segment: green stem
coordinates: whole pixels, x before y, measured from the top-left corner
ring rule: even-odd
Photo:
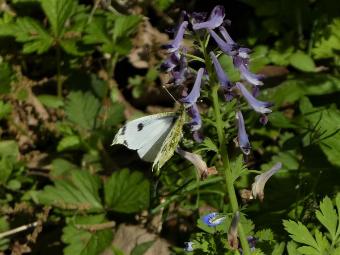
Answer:
[[[61,68],[61,54],[60,47],[61,46],[57,45],[56,52],[57,71],[57,94],[59,98],[62,98],[62,85]]]
[[[239,208],[236,194],[233,182],[229,158],[227,150],[227,147],[225,143],[225,136],[223,120],[221,115],[218,95],[219,85],[215,84],[212,88],[212,97],[214,112],[216,120],[216,125],[219,143],[220,148],[219,149],[223,164],[225,179],[227,190],[233,213],[239,211]],[[238,226],[239,237],[241,242],[242,248],[245,255],[250,255],[251,253],[249,246],[243,227],[241,223],[239,223]]]

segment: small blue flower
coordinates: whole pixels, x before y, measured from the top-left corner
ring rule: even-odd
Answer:
[[[272,103],[268,102],[264,102],[256,99],[244,86],[242,83],[238,82],[236,84],[236,88],[238,88],[241,93],[248,103],[256,112],[264,114],[272,112],[272,110],[267,107],[273,106],[272,105]]]
[[[181,45],[181,43],[183,39],[185,31],[188,25],[188,21],[183,21],[179,27],[176,34],[175,38],[168,44],[163,47],[169,51],[167,52],[173,52],[178,51]]]
[[[228,43],[218,36],[213,30],[209,30],[210,35],[211,35],[217,44],[220,49],[226,54],[230,56],[232,56],[236,54],[237,52],[235,50],[235,45],[233,44]]]
[[[197,98],[198,99],[200,95],[200,91],[202,79],[204,72],[204,68],[200,68],[197,73],[196,79],[193,87],[190,93],[185,97],[180,99],[180,103],[181,101],[185,106],[186,108],[190,107],[197,102]]]
[[[189,252],[195,251],[194,250],[193,246],[194,244],[194,243],[190,241],[191,242],[186,242],[184,243],[185,245],[184,251]]]
[[[194,30],[205,29],[213,29],[218,27],[221,26],[224,20],[225,15],[225,11],[223,6],[219,5],[217,5],[212,11],[207,21],[193,24],[193,28]]]
[[[172,83],[177,86],[181,85],[186,79],[187,77],[188,69],[187,60],[184,53],[180,57],[178,65],[172,69],[171,74],[171,79],[169,83]]]
[[[169,72],[173,70],[174,68],[180,64],[180,59],[181,57],[179,53],[177,52],[172,52],[167,59],[162,63],[160,67],[162,71]]]
[[[210,213],[204,216],[203,216],[202,220],[204,223],[210,227],[214,227],[222,223],[226,218],[226,217],[221,215],[221,214],[214,212],[212,213]]]
[[[242,111],[237,111],[236,116],[238,123],[238,140],[239,146],[242,151],[245,155],[249,155],[251,150],[251,148],[247,133],[246,132],[243,116],[241,112]]]
[[[251,84],[255,86],[259,86],[264,84],[263,83],[261,80],[262,76],[254,73],[250,72],[248,66],[249,58],[247,50],[249,50],[246,48],[240,48],[237,56],[234,56],[233,59],[234,66],[240,71],[242,77]]]

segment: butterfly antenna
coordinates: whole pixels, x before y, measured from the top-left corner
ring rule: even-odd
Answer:
[[[176,101],[176,99],[170,92],[166,87],[165,85],[162,85],[163,89],[165,89],[165,90],[168,94],[175,102],[175,103],[179,103],[177,99]]]

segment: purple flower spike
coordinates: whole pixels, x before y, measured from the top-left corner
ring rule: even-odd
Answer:
[[[230,82],[226,74],[222,68],[217,58],[212,51],[211,53],[210,51],[210,56],[213,62],[217,76],[218,79],[221,86],[224,90],[230,90],[231,86]]]
[[[212,11],[207,21],[201,23],[197,23],[193,25],[193,29],[195,30],[204,29],[213,29],[218,27],[222,25],[225,15],[225,11],[223,6],[219,5],[218,4]]]
[[[226,217],[219,214],[220,213],[212,212],[214,213],[210,213],[204,216],[203,215],[202,221],[207,225],[210,227],[214,227],[222,223],[226,218]]]
[[[193,104],[191,107],[187,108],[187,113],[191,118],[192,119],[188,124],[190,127],[191,131],[196,132],[194,131],[198,131],[201,128],[202,124],[202,122],[200,114],[198,108],[196,104]]]
[[[236,86],[240,91],[249,104],[256,112],[264,114],[272,112],[272,110],[267,107],[273,106],[272,105],[272,103],[268,102],[259,101],[254,97],[252,95],[244,86],[242,83],[238,82],[237,81]]]
[[[240,147],[242,151],[245,155],[249,155],[250,153],[251,147],[249,141],[248,136],[246,132],[243,116],[241,112],[242,111],[237,111],[236,116],[236,117],[238,121],[238,142]]]
[[[201,83],[204,71],[204,68],[200,68],[197,73],[196,79],[193,87],[190,93],[185,97],[179,100],[185,105],[186,108],[190,107],[197,102],[198,97],[199,99],[200,93]]]
[[[168,52],[174,52],[179,50],[181,43],[183,39],[184,33],[188,25],[188,21],[183,21],[179,27],[179,29],[178,29],[175,37],[171,42],[171,43],[164,46],[164,48],[168,50]]]
[[[210,35],[211,35],[217,44],[220,49],[226,54],[232,56],[236,54],[235,48],[234,45],[230,44],[226,42],[217,35],[213,30],[209,30]]]

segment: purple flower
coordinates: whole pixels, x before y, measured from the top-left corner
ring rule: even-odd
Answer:
[[[214,227],[222,223],[226,218],[226,217],[221,215],[221,214],[214,212],[212,213],[210,213],[204,216],[203,216],[202,220],[204,223],[210,227]]]
[[[227,238],[228,236],[228,241],[229,245],[232,250],[236,250],[237,249],[239,245],[238,238],[238,224],[240,219],[240,215],[238,211],[234,213],[234,215],[231,223],[229,228]]]
[[[172,83],[177,86],[181,85],[185,80],[186,80],[188,71],[187,60],[184,54],[183,53],[180,57],[178,65],[173,68],[171,72],[171,81],[170,79],[169,83]]]
[[[222,25],[225,15],[225,11],[223,6],[219,5],[217,5],[212,11],[207,21],[199,23],[193,24],[193,28],[194,30],[205,29],[213,29],[218,27]]]
[[[231,85],[230,81],[227,76],[223,69],[222,68],[217,58],[212,51],[211,53],[210,51],[210,56],[213,62],[214,66],[217,76],[218,79],[221,86],[224,90],[229,90],[231,89]]]
[[[185,97],[180,99],[180,101],[184,104],[186,108],[190,107],[197,102],[198,97],[199,99],[200,93],[201,83],[204,71],[204,68],[200,68],[197,73],[196,79],[193,87],[190,93]]]
[[[272,110],[267,107],[273,106],[271,105],[273,104],[269,102],[265,102],[258,100],[254,97],[252,95],[244,86],[242,83],[238,82],[237,81],[236,86],[240,91],[244,97],[247,101],[250,106],[257,112],[264,114],[272,112]]]
[[[217,44],[220,49],[226,54],[232,56],[236,54],[235,47],[233,44],[228,43],[219,37],[213,30],[209,30],[210,35],[211,35]]]
[[[254,183],[252,185],[252,194],[255,199],[258,197],[259,197],[260,201],[263,201],[264,197],[264,188],[266,183],[270,178],[272,176],[280,170],[282,166],[282,162],[278,162],[269,170],[261,174],[256,176],[255,179]]]
[[[234,65],[240,72],[243,78],[251,84],[255,86],[259,86],[264,84],[263,83],[260,79],[262,78],[262,75],[255,74],[249,71],[248,65],[249,59],[249,54],[248,56],[249,49],[247,48],[240,48],[238,52],[238,55],[233,57],[233,61]]]
[[[194,131],[198,131],[201,127],[202,126],[202,122],[200,114],[196,103],[190,106],[190,107],[186,109],[188,114],[190,118],[191,116],[191,120],[188,124],[190,127],[191,131],[196,132]]]
[[[242,111],[237,111],[236,116],[236,117],[238,121],[238,142],[240,147],[242,151],[245,155],[249,155],[250,153],[251,148],[247,133],[246,132],[243,116],[241,112]]]
[[[174,52],[179,50],[181,43],[183,39],[184,33],[188,25],[188,21],[183,21],[179,27],[179,28],[177,31],[175,38],[168,44],[163,47],[169,51],[167,52]]]
[[[251,250],[251,251],[255,251],[257,239],[256,238],[252,236],[248,236],[247,239],[249,246]]]
[[[180,64],[180,59],[181,57],[179,53],[177,52],[172,52],[169,57],[162,63],[160,67],[162,71],[169,72],[173,70],[174,68]]]
[[[220,26],[222,27],[219,27],[220,32],[224,38],[227,43],[233,45],[237,45],[233,39],[231,38],[229,34],[225,28],[226,27]]]

